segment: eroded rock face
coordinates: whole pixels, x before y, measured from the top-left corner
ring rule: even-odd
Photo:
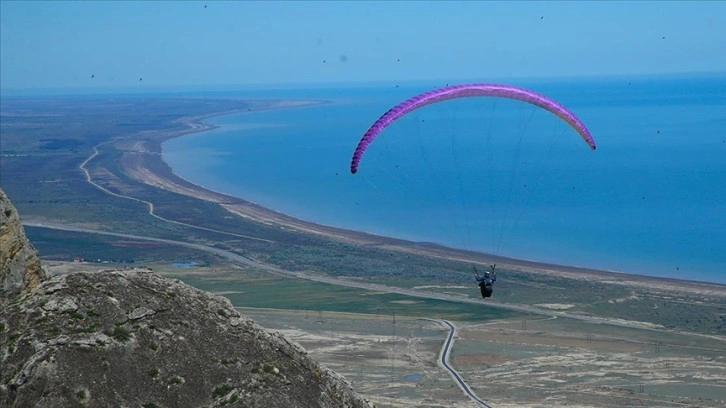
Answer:
[[[47,277],[35,249],[26,238],[17,211],[2,189],[0,189],[0,304],[13,297],[35,287]]]
[[[368,403],[341,377],[312,360],[301,347],[277,334],[269,332],[235,311],[228,300],[193,288],[183,283],[156,275],[148,270],[135,269],[123,271],[106,271],[60,275],[45,281],[30,291],[0,306],[0,363],[1,369],[0,405],[11,407],[39,406],[48,407],[137,407],[141,406],[170,407],[369,407]]]

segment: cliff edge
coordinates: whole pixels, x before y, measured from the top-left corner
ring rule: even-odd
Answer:
[[[11,298],[35,287],[46,278],[46,273],[42,267],[36,251],[25,235],[17,211],[2,189],[0,189],[0,304]]]

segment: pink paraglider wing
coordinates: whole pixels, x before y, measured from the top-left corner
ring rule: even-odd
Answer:
[[[350,169],[351,173],[356,174],[360,161],[366,149],[378,134],[394,121],[414,110],[431,104],[455,98],[484,96],[491,97],[500,97],[518,100],[538,106],[552,113],[566,122],[577,131],[592,150],[596,149],[595,143],[588,129],[573,113],[562,105],[545,96],[529,90],[508,85],[490,84],[462,84],[431,90],[415,96],[393,107],[372,124],[360,140],[353,154]]]

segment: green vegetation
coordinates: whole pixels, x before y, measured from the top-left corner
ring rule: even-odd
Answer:
[[[13,332],[9,337],[9,341],[11,344],[15,342],[21,337],[21,333],[19,332]]]
[[[159,375],[160,371],[158,368],[154,367],[150,369],[149,369],[148,373],[150,377],[155,378]]]
[[[68,248],[81,248],[85,244],[96,253],[111,257],[125,253],[137,260],[136,265],[145,265],[206,291],[223,293],[238,307],[325,311],[339,311],[391,315],[395,313],[399,315],[466,320],[485,320],[517,315],[511,312],[488,308],[485,313],[477,306],[391,294],[385,294],[298,279],[277,277],[248,266],[231,266],[220,259],[192,249],[173,246],[135,245],[119,247],[116,238],[99,235],[58,231],[41,228],[28,228],[29,236],[38,238],[36,246],[42,252],[46,245],[57,253],[73,253]],[[646,288],[630,288],[587,280],[569,279],[553,276],[533,274],[511,270],[500,270],[502,280],[497,288],[496,296],[509,302],[525,304],[559,303],[573,305],[572,312],[617,318],[627,316],[631,319],[697,332],[719,334],[726,333],[726,321],[714,306],[720,303],[719,299],[693,295],[652,292]],[[411,256],[413,266],[399,265],[400,259],[389,268],[414,271],[418,268],[430,268],[430,273],[423,275],[398,273],[391,275],[368,273],[355,279],[394,286],[409,287],[423,285],[462,286],[458,288],[428,290],[478,297],[478,292],[467,273],[451,271],[451,263]],[[185,274],[186,268],[167,268],[171,261],[192,261],[200,265],[207,265],[207,273]],[[409,255],[386,253],[388,257],[409,259]],[[385,262],[381,260],[364,261],[357,259],[353,263],[357,265],[363,262]],[[372,256],[373,250],[365,249],[362,257]],[[441,262],[441,268],[436,272],[436,262]],[[73,239],[62,239],[65,234]]]
[[[213,398],[216,399],[224,396],[234,389],[235,388],[227,383],[216,386],[213,391]]]
[[[348,312],[388,315],[398,314],[408,316],[480,321],[517,316],[519,313],[498,309],[487,309],[487,313],[482,313],[479,307],[468,304],[372,291],[292,278],[285,278],[255,273],[245,273],[239,270],[232,270],[228,272],[219,271],[213,275],[182,275],[168,274],[168,276],[180,279],[191,285],[212,293],[221,292],[237,307]]]
[[[121,325],[116,325],[113,330],[109,329],[105,330],[103,333],[115,339],[120,342],[125,342],[131,339],[131,332],[127,329]]]
[[[82,403],[86,403],[89,399],[90,395],[89,391],[85,389],[81,389],[77,391],[75,395],[78,401]]]
[[[140,266],[145,264],[167,260],[182,259],[195,262],[199,265],[207,265],[212,262],[213,257],[202,252],[171,245],[146,241],[141,241],[96,234],[91,234],[32,227],[26,227],[26,234],[33,244],[41,254],[41,258],[47,259],[71,261],[76,257],[82,257],[84,261],[114,268]]]
[[[77,320],[84,320],[85,318],[85,316],[83,314],[76,311],[72,311],[68,313],[71,317]]]
[[[95,325],[89,325],[91,326],[84,327],[80,327],[75,330],[76,333],[94,333],[98,331],[98,327]]]

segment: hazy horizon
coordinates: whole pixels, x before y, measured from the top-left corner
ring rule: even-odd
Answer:
[[[0,92],[18,89],[76,89],[94,93],[104,89],[148,90],[163,87],[183,87],[332,85],[351,82],[440,81],[453,82],[578,77],[631,76],[726,72],[726,27],[721,22],[726,15],[726,2],[317,2],[4,2],[0,2]]]
[[[51,97],[106,96],[163,95],[167,93],[184,96],[194,97],[199,95],[212,96],[219,92],[248,91],[305,90],[329,89],[341,86],[346,87],[359,87],[363,88],[384,86],[394,84],[402,86],[428,86],[435,87],[458,83],[507,83],[511,84],[524,83],[559,83],[575,81],[643,81],[649,81],[658,79],[701,78],[717,78],[726,77],[726,71],[715,71],[713,72],[694,72],[672,73],[657,75],[614,75],[530,77],[505,78],[470,79],[464,78],[457,81],[449,81],[439,78],[435,78],[400,81],[355,81],[328,83],[306,82],[282,84],[269,83],[251,84],[189,85],[176,85],[154,86],[141,88],[130,86],[99,88],[78,87],[18,88],[8,88],[0,91],[4,97],[14,98],[47,96]]]

